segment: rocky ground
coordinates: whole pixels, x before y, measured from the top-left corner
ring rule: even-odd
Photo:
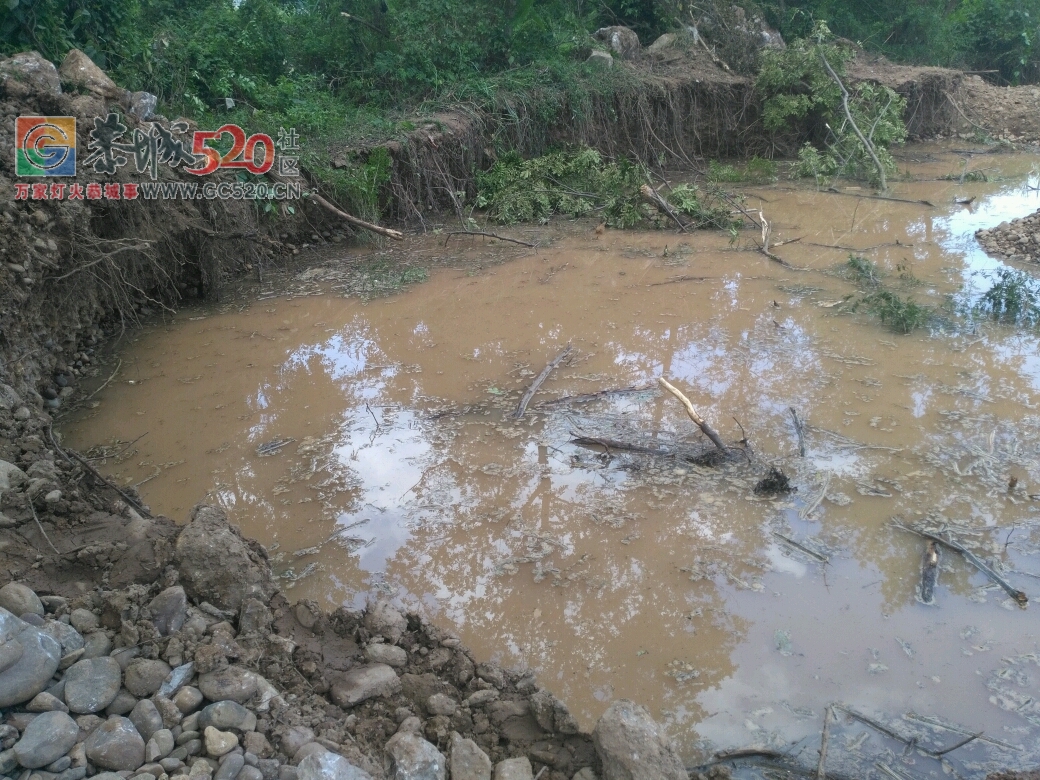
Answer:
[[[992,229],[977,231],[976,237],[983,249],[992,256],[1013,261],[1040,263],[1040,210],[1028,216],[1004,222]]]
[[[627,701],[616,701],[590,734],[582,733],[565,704],[540,687],[532,675],[478,662],[455,636],[380,597],[361,614],[342,609],[328,615],[306,600],[291,605],[279,592],[262,546],[241,536],[217,507],[198,505],[186,527],[150,515],[134,493],[118,494],[52,440],[47,413],[27,405],[12,387],[0,384],[0,776],[4,780],[118,780],[297,780],[387,778],[399,780],[578,780],[688,777],[674,749],[644,708]]]

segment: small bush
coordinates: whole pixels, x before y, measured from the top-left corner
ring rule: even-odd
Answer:
[[[880,290],[861,299],[860,303],[896,333],[907,334],[927,324],[932,315],[931,309],[921,305],[909,298],[902,298],[896,294],[886,290]]]
[[[981,296],[972,313],[1009,325],[1036,327],[1040,324],[1040,281],[1029,274],[1015,269],[1006,268],[998,270],[994,284]]]

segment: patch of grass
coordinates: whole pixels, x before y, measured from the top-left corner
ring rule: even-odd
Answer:
[[[863,305],[871,313],[876,316],[893,331],[903,334],[908,334],[917,329],[926,325],[934,313],[930,308],[919,304],[909,297],[903,298],[887,290],[880,290],[862,298],[853,308]]]
[[[756,156],[743,165],[743,169],[731,164],[724,164],[715,160],[709,161],[708,180],[714,183],[753,183],[758,184],[775,182],[778,177],[778,164],[772,161]]]

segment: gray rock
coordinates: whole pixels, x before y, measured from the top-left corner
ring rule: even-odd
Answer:
[[[315,741],[316,734],[308,727],[296,725],[289,728],[282,736],[280,742],[283,752],[289,756],[293,756],[303,745]]]
[[[472,740],[464,738],[456,732],[452,734],[450,750],[450,777],[454,780],[491,780],[492,772],[492,762],[485,752]]]
[[[507,686],[507,680],[505,674],[501,667],[494,663],[483,663],[476,666],[476,673],[479,678],[490,683],[496,688],[501,690]]]
[[[253,598],[244,600],[240,611],[238,627],[240,633],[265,635],[269,633],[273,620],[272,611],[262,602]]]
[[[157,96],[147,92],[140,91],[131,93],[129,97],[129,101],[130,105],[129,112],[141,122],[149,121],[155,114],[155,110],[157,106]]]
[[[129,716],[130,721],[145,740],[149,739],[158,731],[164,728],[164,721],[161,714],[152,701],[147,699],[138,702],[133,708]]]
[[[381,596],[374,603],[368,607],[363,620],[363,624],[371,634],[384,637],[389,644],[396,644],[407,628],[407,619],[389,600]]]
[[[139,698],[144,698],[150,696],[158,691],[167,677],[171,672],[170,666],[161,660],[139,658],[132,661],[127,665],[124,677],[124,685],[128,691]]]
[[[208,705],[199,713],[198,728],[203,731],[208,725],[221,730],[232,729],[245,732],[255,730],[257,722],[256,716],[243,706],[233,701],[222,701]]]
[[[175,747],[175,740],[172,731],[168,729],[160,729],[153,733],[146,743],[145,754],[145,760],[150,762],[162,759],[169,755]]]
[[[30,613],[42,616],[46,613],[43,604],[34,591],[20,583],[11,582],[0,588],[0,607],[17,616]],[[0,492],[4,489],[3,481],[4,477],[0,475]]]
[[[75,48],[70,50],[63,60],[58,72],[62,81],[103,98],[116,99],[122,98],[127,91],[117,86],[105,72],[99,67],[83,52]]]
[[[0,647],[4,647],[4,662],[7,666],[0,673],[0,708],[7,707],[27,701],[46,688],[60,661],[61,653],[60,645],[52,638],[0,607]]]
[[[9,411],[22,405],[22,400],[18,393],[9,385],[0,383],[0,408]]]
[[[158,632],[163,636],[178,632],[183,627],[187,617],[187,598],[184,588],[178,585],[166,589],[161,592],[149,603],[148,608],[152,616],[152,622]]]
[[[638,56],[641,46],[637,34],[632,30],[623,26],[613,26],[598,29],[594,34],[594,38],[603,42],[615,53],[624,59],[632,59]]]
[[[175,561],[187,594],[197,601],[209,601],[221,609],[238,611],[246,598],[254,598],[266,602],[277,591],[264,552],[258,545],[246,543],[239,533],[228,524],[225,513],[218,507],[201,504],[193,509],[191,522],[181,531],[176,544]]]
[[[57,774],[63,772],[71,766],[72,761],[71,757],[67,755],[63,755],[47,766],[46,771]]]
[[[25,707],[28,712],[39,713],[59,711],[68,713],[68,707],[59,699],[55,696],[45,691],[39,694],[30,701]]]
[[[114,715],[125,715],[133,710],[139,700],[127,690],[121,689],[115,698],[105,709],[105,714],[109,716]]]
[[[72,611],[70,615],[70,623],[75,630],[82,634],[87,634],[96,631],[100,628],[100,621],[97,615],[90,611],[82,608],[79,608]]]
[[[597,723],[592,735],[594,744],[603,766],[604,780],[687,780],[688,776],[683,764],[673,746],[661,727],[655,722],[645,708],[625,699],[620,699],[613,702]]]
[[[400,668],[406,666],[408,661],[407,652],[402,648],[396,646],[383,643],[376,643],[368,645],[365,649],[365,655],[367,660],[372,663],[381,663],[396,668]]]
[[[222,731],[211,726],[204,728],[203,734],[206,751],[209,756],[218,757],[225,755],[238,746],[238,738],[234,733],[227,731]]]
[[[6,492],[19,489],[28,482],[28,477],[26,473],[16,466],[6,461],[0,460],[0,497]],[[24,614],[21,612],[12,612],[17,615]],[[2,82],[2,76],[0,76],[0,82]]]
[[[500,696],[499,691],[492,688],[477,691],[472,694],[465,700],[465,704],[470,707],[476,707],[484,705],[497,700]]]
[[[213,780],[235,780],[245,763],[244,757],[240,754],[232,753],[227,755],[214,774]]]
[[[47,620],[41,630],[59,642],[62,649],[63,656],[73,653],[84,648],[85,644],[84,638],[71,626],[56,620]]]
[[[178,725],[184,720],[184,716],[171,700],[159,694],[155,694],[151,700],[162,718],[164,727],[172,729],[174,726]]]
[[[531,764],[527,757],[521,757],[504,760],[498,763],[494,769],[493,780],[533,780],[533,772]]]
[[[191,686],[184,686],[173,697],[172,701],[182,713],[187,714],[194,712],[201,704],[204,700],[204,697],[200,690]]]
[[[81,766],[79,767],[71,767],[65,770],[56,776],[54,780],[83,780],[86,776],[87,770],[87,766]],[[101,777],[101,775],[96,775],[96,777]]]
[[[401,690],[401,682],[391,667],[383,664],[372,664],[349,670],[340,681],[332,686],[331,695],[334,702],[340,707],[352,707],[361,702],[374,697],[393,695]]]
[[[352,764],[346,758],[327,751],[326,752],[309,756],[303,759],[296,768],[297,780],[372,780],[370,774]],[[250,780],[241,776],[242,780]]]
[[[292,757],[291,763],[295,766],[309,756],[321,754],[329,751],[325,746],[318,742],[314,741],[301,746]]]
[[[83,659],[89,659],[108,656],[112,648],[112,641],[104,631],[97,631],[87,634],[84,638],[85,642]]]
[[[585,767],[577,772],[573,777],[572,780],[599,780],[599,778],[591,768]]]
[[[237,780],[267,780],[259,768],[251,766],[245,766],[239,773]]]
[[[65,701],[71,711],[80,714],[97,712],[108,706],[116,697],[120,690],[121,670],[116,660],[111,657],[85,659],[73,664],[65,673]]]
[[[174,698],[176,693],[185,685],[189,682],[194,674],[195,668],[194,663],[191,662],[175,667],[163,682],[159,690],[160,694],[168,698]]]
[[[114,771],[136,770],[144,761],[145,742],[130,720],[115,715],[92,732],[85,742],[85,749],[87,757],[95,766]]]
[[[18,760],[13,749],[9,749],[4,751],[0,751],[0,774],[7,775],[13,773],[18,767]]]
[[[613,59],[609,53],[601,50],[593,50],[586,60],[586,63],[592,66],[607,69],[612,68],[613,64]]]
[[[55,711],[42,714],[31,722],[26,728],[20,740],[13,748],[19,764],[28,769],[34,769],[44,767],[57,760],[73,747],[78,739],[79,729],[74,720],[63,712]]]
[[[450,717],[457,711],[458,706],[454,699],[443,693],[438,693],[429,697],[426,703],[426,707],[431,715],[441,715]]]
[[[242,703],[250,699],[257,691],[258,682],[255,674],[238,666],[230,666],[223,669],[198,676],[198,687],[205,697],[214,702],[228,700]]]
[[[414,733],[407,732],[395,734],[386,744],[384,751],[389,758],[392,776],[396,780],[445,780],[447,767],[446,759],[433,744]]]

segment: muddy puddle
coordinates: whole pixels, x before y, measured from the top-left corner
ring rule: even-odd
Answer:
[[[66,439],[79,448],[105,445],[104,471],[140,489],[151,507],[182,522],[201,497],[223,504],[244,531],[270,547],[289,594],[325,605],[360,604],[371,589],[388,590],[454,628],[478,656],[530,668],[589,726],[616,696],[639,700],[665,721],[691,763],[711,750],[760,745],[801,753],[814,766],[825,706],[838,701],[937,751],[967,737],[927,723],[934,719],[985,735],[945,757],[964,776],[1035,762],[1040,723],[1040,627],[1032,604],[1026,610],[950,550],[941,559],[934,607],[918,602],[924,539],[892,527],[892,518],[948,526],[1019,589],[1040,597],[1040,505],[1029,496],[1040,492],[1040,358],[1036,334],[958,317],[948,303],[976,298],[1000,264],[979,252],[972,233],[1037,209],[1036,155],[983,155],[969,160],[992,181],[960,183],[938,177],[962,171],[962,157],[938,148],[905,149],[899,164],[923,180],[894,186],[896,196],[935,204],[867,200],[862,189],[823,194],[784,184],[747,191],[772,222],[776,252],[801,271],[785,268],[714,233],[594,232],[591,225],[561,227],[547,249],[452,246],[458,261],[398,295],[366,301],[336,293],[340,262],[290,281],[291,294],[220,309],[186,311],[136,334],[120,353],[122,368],[91,409],[64,423]],[[832,728],[828,767],[887,765],[898,774],[940,776],[943,765],[844,715]],[[935,307],[941,314],[908,336],[895,333],[866,311],[838,303],[864,290],[846,271],[847,248],[860,248],[889,289]],[[752,456],[713,466],[688,459],[707,445],[677,400],[654,386],[662,374],[683,390],[729,444],[747,438]],[[509,418],[534,376],[569,343],[571,358],[548,378],[520,421]],[[771,497],[753,490],[771,466],[781,467],[798,491]],[[638,444],[656,454],[574,444],[578,435]],[[443,237],[431,236],[396,252],[443,254]],[[804,425],[803,458],[790,407]],[[973,196],[973,205],[953,205],[954,196]]]

